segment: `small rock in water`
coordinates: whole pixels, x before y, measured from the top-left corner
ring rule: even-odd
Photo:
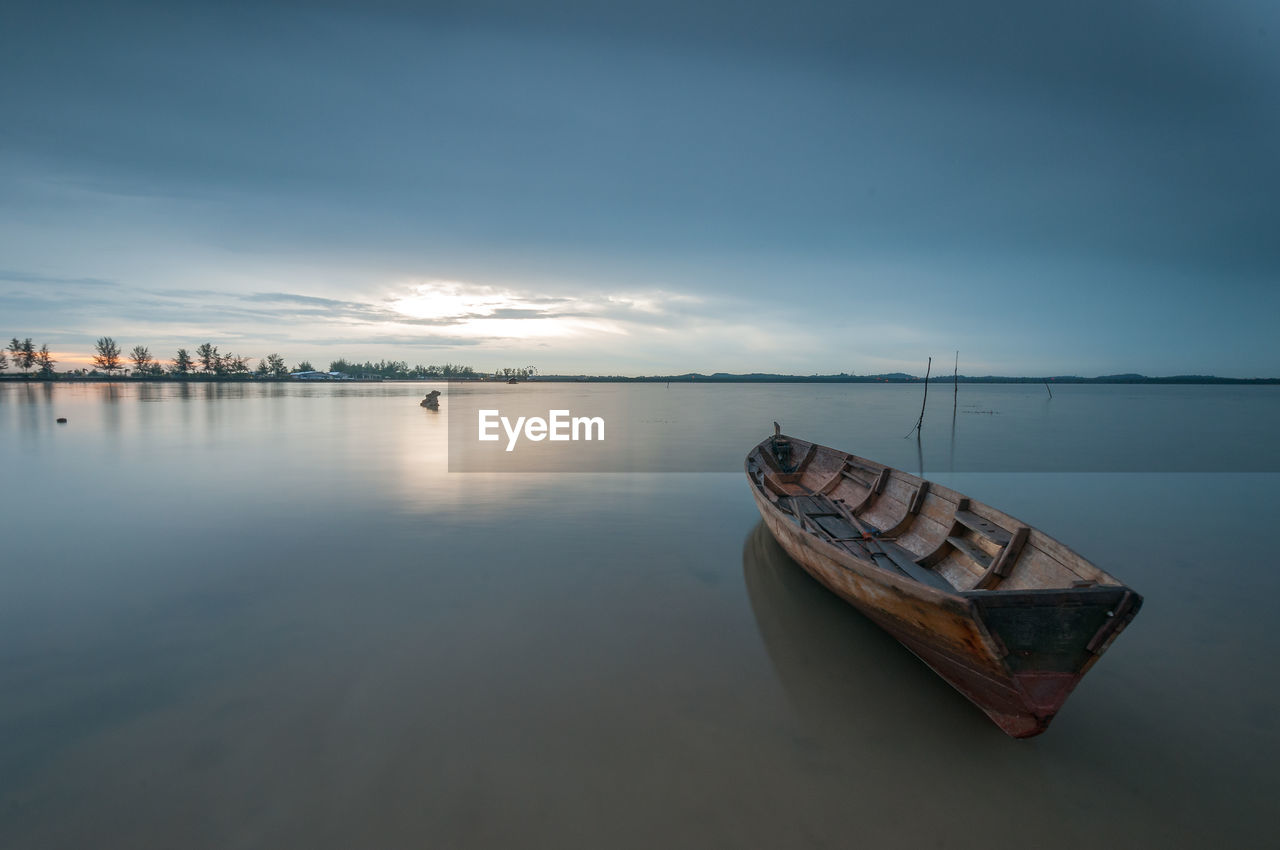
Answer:
[[[60,417],[55,420],[59,424],[66,424],[68,420],[67,419],[66,417]]]

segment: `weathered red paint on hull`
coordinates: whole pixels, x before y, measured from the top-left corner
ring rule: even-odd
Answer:
[[[928,640],[929,636],[902,628],[897,622],[846,598],[853,606],[895,638],[954,688],[979,708],[997,725],[1010,736],[1018,738],[1030,737],[1044,732],[1082,675],[1047,673],[1063,685],[1054,689],[1051,699],[1045,699],[1046,694],[1040,693],[1036,699],[1031,698],[1024,685],[1024,676],[994,674],[987,662],[992,660],[959,657],[939,649]]]
[[[898,639],[940,676],[983,711],[991,720],[1010,736],[1017,738],[1032,737],[1044,732],[1083,675],[1064,673],[1039,674],[1041,680],[1048,678],[1055,684],[1048,694],[1042,693],[1034,697],[1028,691],[1026,677],[1013,675],[1009,681],[994,681],[961,661],[944,656],[926,645],[895,634]]]
[[[952,594],[891,574],[871,561],[854,558],[803,531],[754,487],[756,503],[768,528],[784,550],[814,578],[883,628],[974,704],[1011,737],[1024,738],[1043,733],[1097,656],[1136,611],[1142,600],[1134,594],[1115,610],[1118,620],[1081,635],[1080,652],[1053,669],[1054,659],[1038,659],[1048,667],[1017,669],[1027,662],[988,627],[988,596],[979,604],[965,594]],[[1085,641],[1095,648],[1084,653]]]

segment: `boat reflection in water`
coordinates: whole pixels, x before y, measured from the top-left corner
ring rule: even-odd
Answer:
[[[787,697],[805,724],[818,724],[840,737],[865,738],[867,743],[900,753],[902,741],[944,740],[992,743],[1006,737],[986,720],[983,714],[900,645],[895,639],[822,586],[789,557],[762,522],[756,525],[743,544],[744,581],[760,634]]]
[[[1081,734],[1025,740],[1010,739],[979,710],[883,630],[809,576],[759,522],[748,535],[743,546],[744,579],[754,618],[792,714],[789,728],[797,758],[824,775],[858,825],[867,846],[925,846],[904,836],[946,830],[963,821],[970,829],[955,834],[953,847],[991,846],[990,824],[998,823],[1002,836],[1021,836],[1030,847],[1083,847],[1100,835],[1126,835],[1142,846],[1187,846],[1185,837],[1199,831],[1168,819],[1167,799],[1159,793],[1136,795],[1131,790],[1143,782],[1152,787],[1167,787],[1149,771],[1162,755],[1134,746],[1133,737],[1116,731],[1117,722],[1090,723],[1087,714],[1075,725]],[[1089,812],[1087,825],[1078,818],[1081,811]]]

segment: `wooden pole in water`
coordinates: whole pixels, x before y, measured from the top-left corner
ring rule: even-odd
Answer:
[[[955,354],[955,370],[953,374],[953,420],[955,415],[958,404],[958,349]]]
[[[1044,384],[1048,392],[1050,398],[1052,398],[1052,391],[1048,383],[1047,378],[1043,380]]]
[[[904,438],[909,437],[912,432],[919,433],[922,425],[927,399],[928,383],[931,370],[931,357],[929,357],[925,378],[924,397],[922,403],[922,409],[918,420],[915,426]]]

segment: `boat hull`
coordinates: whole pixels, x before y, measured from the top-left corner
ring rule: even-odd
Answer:
[[[1043,733],[1089,667],[1137,611],[1142,599],[1124,587],[1026,591],[1010,593],[948,593],[884,570],[870,558],[863,560],[808,533],[758,488],[751,489],[764,522],[786,553],[818,581],[889,633],[980,709],[1007,734],[1021,739]]]

